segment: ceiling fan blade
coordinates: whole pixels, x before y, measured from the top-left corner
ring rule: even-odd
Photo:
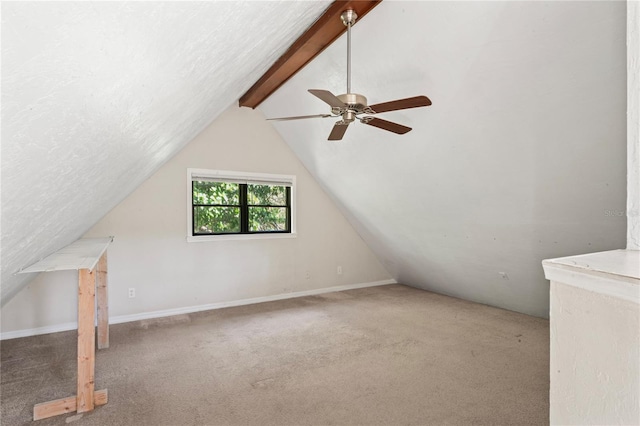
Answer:
[[[381,103],[368,106],[376,113],[380,113],[390,111],[406,109],[418,107],[422,107],[431,105],[432,103],[428,97],[424,96],[417,96],[415,97],[407,98],[398,100]]]
[[[341,140],[343,137],[348,127],[349,123],[345,123],[341,121],[338,121],[334,126],[328,138],[328,140]]]
[[[360,121],[365,124],[366,124],[385,130],[398,134],[404,134],[412,130],[412,128],[405,126],[392,122],[385,120],[373,117],[365,117]]]
[[[294,116],[289,117],[267,118],[267,120],[276,121],[282,121],[295,120],[313,118],[324,118],[333,116],[330,114],[316,114],[316,115]]]
[[[346,106],[343,102],[330,92],[326,90],[310,89],[308,91],[312,94],[331,106],[335,108],[343,108]]]

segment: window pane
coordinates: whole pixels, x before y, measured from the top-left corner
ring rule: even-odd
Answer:
[[[249,207],[249,229],[251,232],[264,231],[287,231],[287,207]]]
[[[235,183],[202,181],[193,181],[193,204],[213,204],[236,205],[240,204],[239,199],[239,184]]]
[[[194,225],[193,234],[234,233],[240,232],[240,209],[237,207],[194,207]]]
[[[257,185],[249,184],[247,189],[249,205],[269,205],[286,206],[286,186]]]

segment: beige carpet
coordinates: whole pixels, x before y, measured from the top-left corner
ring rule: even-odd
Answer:
[[[96,389],[109,389],[109,404],[81,416],[70,414],[39,421],[37,425],[253,425],[519,425],[548,423],[549,321],[397,285],[390,285],[111,326],[111,348],[97,352]],[[30,423],[34,404],[75,394],[75,331],[4,341],[1,348],[2,426]]]

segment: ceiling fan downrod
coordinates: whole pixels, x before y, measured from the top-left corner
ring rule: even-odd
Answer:
[[[307,91],[331,107],[331,113],[288,117],[271,118],[267,120],[295,120],[313,118],[340,118],[335,123],[328,139],[334,141],[341,140],[350,124],[356,120],[368,125],[397,134],[405,134],[413,129],[403,125],[371,116],[358,117],[362,114],[374,114],[432,105],[431,101],[425,96],[417,96],[369,105],[365,96],[355,93],[351,93],[351,29],[357,18],[356,11],[348,9],[342,12],[340,16],[342,22],[347,28],[347,93],[336,95],[327,90],[311,89]]]
[[[351,27],[355,22],[357,18],[357,13],[353,10],[350,9],[345,11],[341,15],[341,19],[344,25],[347,26],[347,90],[347,94],[351,93]]]

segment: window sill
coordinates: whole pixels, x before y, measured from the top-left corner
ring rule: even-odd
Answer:
[[[218,241],[241,240],[271,239],[286,239],[297,238],[297,233],[274,233],[272,234],[266,233],[260,234],[241,234],[219,235],[188,236],[187,237],[187,242],[209,242]]]

